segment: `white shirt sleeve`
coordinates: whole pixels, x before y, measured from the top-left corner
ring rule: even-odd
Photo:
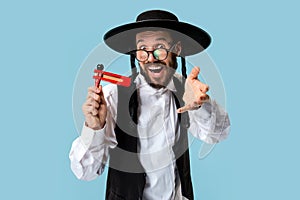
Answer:
[[[94,130],[88,127],[84,123],[81,134],[72,144],[69,156],[71,163],[71,168],[76,177],[79,179],[88,181],[96,178],[103,173],[105,165],[107,161],[109,154],[109,148],[112,148],[116,147],[117,143],[114,131],[116,117],[116,101],[117,97],[116,88],[110,86],[102,88],[103,90],[107,105],[107,116],[106,123],[103,129],[99,130]]]
[[[199,109],[195,110],[189,111],[190,121],[190,125],[189,132],[195,137],[205,142],[210,144],[219,142],[227,138],[230,131],[230,123],[228,115],[226,111],[213,100],[209,100],[209,102],[204,103]]]

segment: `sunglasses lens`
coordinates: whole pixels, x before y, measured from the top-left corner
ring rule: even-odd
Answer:
[[[136,57],[139,61],[143,61],[147,60],[148,56],[148,53],[146,51],[142,50],[138,50],[137,52],[136,50]]]
[[[167,51],[164,49],[156,49],[155,51],[154,49],[153,56],[158,60],[164,60],[167,56]]]

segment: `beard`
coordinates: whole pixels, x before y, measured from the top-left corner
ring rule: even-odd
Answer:
[[[178,64],[177,65],[176,55],[173,54],[169,66],[163,61],[156,61],[152,63],[147,63],[143,65],[143,67],[142,68],[139,62],[140,72],[144,77],[147,83],[152,87],[157,89],[164,88],[167,86],[175,73],[177,68]]]

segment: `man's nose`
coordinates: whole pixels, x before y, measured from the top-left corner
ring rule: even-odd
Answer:
[[[152,63],[153,62],[157,61],[158,60],[154,57],[153,52],[148,52],[149,54],[147,61]]]

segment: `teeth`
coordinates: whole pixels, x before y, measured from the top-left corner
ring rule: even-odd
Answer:
[[[162,67],[158,67],[152,66],[154,67],[149,67],[150,70],[157,70],[162,69]]]

